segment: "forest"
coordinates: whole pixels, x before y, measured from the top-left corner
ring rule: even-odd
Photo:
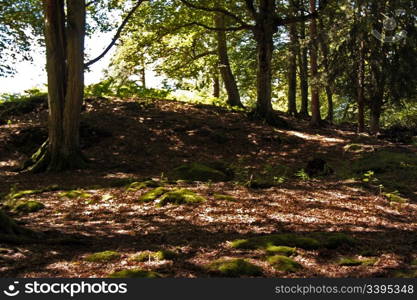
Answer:
[[[83,0],[0,0],[0,278],[209,278],[222,277],[307,278],[324,277],[347,278],[417,278],[417,2],[408,0]],[[34,74],[44,83],[18,92],[2,92],[7,78],[18,75],[17,64],[34,60],[41,54],[45,67]],[[95,82],[87,82],[86,78],[106,58],[109,63]],[[91,41],[104,47],[91,51]]]

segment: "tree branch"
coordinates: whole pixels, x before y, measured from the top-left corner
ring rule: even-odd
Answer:
[[[292,17],[288,17],[284,19],[277,16],[275,18],[275,22],[276,26],[287,25],[293,23],[305,21],[310,19],[317,18],[326,7],[328,3],[328,0],[322,0],[321,2],[320,0],[319,8],[316,12],[305,15],[296,16]]]
[[[115,35],[110,43],[102,53],[94,59],[84,64],[84,68],[87,68],[101,59],[106,55],[115,44],[119,38],[123,30],[132,16],[143,2],[147,1],[149,0],[139,0],[135,6],[131,9],[122,22],[117,31]]]
[[[245,23],[242,19],[238,17],[234,14],[227,10],[221,8],[209,7],[202,6],[191,3],[187,0],[178,0],[180,1],[187,6],[192,8],[209,12],[218,12],[223,14],[233,19],[243,27],[248,28],[252,28],[250,24]]]
[[[257,18],[257,14],[256,10],[254,6],[254,1],[252,0],[245,0],[245,2],[247,9],[252,16],[256,21]]]

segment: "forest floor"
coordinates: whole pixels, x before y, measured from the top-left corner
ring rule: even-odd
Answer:
[[[213,261],[240,258],[259,267],[253,275],[244,268],[226,276],[301,277],[417,277],[417,148],[357,134],[348,128],[329,126],[322,129],[311,129],[306,121],[289,120],[293,128],[289,130],[277,129],[247,118],[243,112],[229,111],[223,108],[161,100],[116,100],[94,99],[88,101],[82,115],[81,141],[84,154],[90,159],[89,167],[83,170],[60,173],[31,174],[15,172],[20,163],[36,150],[46,137],[47,112],[44,105],[24,114],[10,115],[8,124],[0,125],[0,191],[5,201],[20,191],[33,190],[15,197],[23,201],[37,201],[45,205],[43,209],[30,213],[8,210],[18,223],[44,235],[38,242],[18,244],[0,243],[0,277],[105,277],[114,272],[129,269],[154,270],[164,277],[209,277],[226,275],[207,266]],[[155,202],[140,203],[139,198],[153,188],[128,188],[132,182],[141,182],[151,178],[168,189],[187,188],[208,200],[198,204],[157,206]],[[176,181],[166,179],[175,168],[185,163],[197,162],[207,164],[220,161],[234,171],[233,179],[224,182]],[[323,158],[332,170],[321,176],[309,176],[306,172],[307,162],[313,158]],[[158,258],[148,254],[147,259],[133,259],[137,253],[148,251],[170,250],[176,253],[174,257]],[[89,255],[104,251],[115,251],[111,257],[93,260]],[[289,255],[289,261],[267,259],[274,254]],[[290,246],[296,248],[285,254],[272,246]],[[325,242],[333,238],[339,241],[334,244]]]

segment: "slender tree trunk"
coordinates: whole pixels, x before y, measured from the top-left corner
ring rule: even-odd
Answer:
[[[142,86],[145,90],[146,88],[146,68],[144,58],[142,61],[142,66],[141,71],[140,69],[141,75]]]
[[[319,82],[318,65],[317,61],[318,57],[317,36],[317,23],[315,18],[311,19],[310,28],[311,44],[310,53],[311,75],[313,81],[312,86],[312,94],[311,105],[312,113],[311,126],[319,126],[321,121],[320,107],[319,92]],[[315,14],[316,10],[316,0],[310,0],[310,12]]]
[[[227,102],[229,106],[233,106],[244,107],[242,105],[238,88],[234,75],[230,66],[230,63],[228,55],[227,40],[225,31],[217,31],[217,49],[218,53],[219,61],[220,72],[227,92],[228,98]],[[225,27],[225,22],[223,13],[217,13],[215,16],[215,26],[219,28]]]
[[[326,34],[326,29],[322,20],[318,23],[320,24],[320,31],[323,37],[319,39],[322,52],[323,56],[323,63],[325,75],[325,90],[326,94],[328,111],[326,118],[332,124],[334,116],[333,99],[333,88],[332,90],[333,82],[332,84],[333,79],[330,73],[331,72],[329,64],[329,38],[327,32]]]
[[[360,43],[359,55],[358,74],[357,93],[358,115],[358,132],[361,132],[360,133],[365,131],[365,118],[364,114],[365,108],[364,89],[365,79],[365,51],[364,42],[363,39]]]
[[[44,0],[45,22],[45,36],[47,63],[48,85],[49,125],[48,139],[24,166],[27,170],[35,172],[46,171],[55,171],[83,167],[85,162],[79,147],[79,130],[81,106],[83,101],[84,77],[84,47],[85,25],[85,0],[74,0],[68,1],[66,9],[67,17],[65,15],[65,0]]]
[[[290,42],[289,56],[288,69],[288,114],[292,116],[297,116],[296,97],[297,75],[297,59],[298,43],[296,23],[289,24]]]
[[[217,73],[216,72],[213,76],[213,97],[218,98],[220,97],[220,82],[219,77]]]
[[[308,110],[309,112],[308,106],[309,100],[308,96],[309,91],[308,74],[308,49],[304,43],[300,48],[298,61],[299,61],[300,82],[301,98],[301,102],[300,117],[308,117],[309,115]],[[300,38],[304,41],[306,37],[305,27],[305,23],[304,21],[300,23]]]

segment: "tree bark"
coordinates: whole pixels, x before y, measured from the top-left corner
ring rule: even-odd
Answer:
[[[289,24],[290,42],[289,56],[288,69],[288,114],[292,116],[297,116],[296,96],[297,76],[297,61],[298,43],[296,23]]]
[[[327,101],[327,106],[328,110],[326,120],[332,123],[334,117],[333,94],[333,82],[332,84],[333,79],[330,73],[331,72],[329,64],[329,38],[322,20],[318,23],[320,24],[320,29],[322,36],[320,40],[320,44],[323,56],[323,63],[325,75],[325,89]]]
[[[365,53],[364,40],[360,41],[359,54],[358,75],[357,80],[358,78],[357,89],[357,93],[358,115],[358,132],[361,133],[365,131],[365,118],[364,114],[365,108],[364,89],[365,79]]]
[[[48,139],[23,167],[31,172],[52,171],[57,171],[82,167],[86,164],[81,153],[79,143],[79,130],[81,106],[83,101],[84,79],[84,48],[85,26],[85,0],[72,0],[67,2],[67,16],[65,16],[65,0],[44,0],[45,22],[45,34],[47,65],[48,85],[49,123]]]
[[[320,126],[321,118],[320,110],[319,87],[319,79],[317,57],[318,59],[317,34],[317,23],[315,18],[312,18],[310,25],[310,33],[311,41],[310,56],[311,72],[311,76],[313,81],[311,91],[312,89],[312,93],[311,106],[312,113],[311,126]],[[310,13],[316,13],[316,0],[310,0]]]
[[[303,44],[300,48],[298,61],[299,61],[300,82],[301,98],[301,102],[300,117],[309,117],[308,106],[309,101],[308,96],[309,92],[308,73],[308,51],[307,46]],[[306,37],[305,26],[305,21],[300,23],[300,38],[304,41]]]
[[[240,95],[236,81],[230,65],[229,56],[228,58],[227,40],[225,31],[217,31],[217,49],[219,61],[219,65],[220,71],[227,93],[228,97],[227,104],[233,107],[234,106],[243,107],[241,102]],[[225,26],[224,14],[220,13],[216,13],[215,18],[215,26],[218,28],[224,28]]]
[[[272,100],[272,56],[274,48],[273,41],[273,36],[276,30],[273,18],[273,14],[275,11],[275,0],[261,0],[260,5],[259,14],[256,26],[254,30],[254,34],[257,45],[257,101],[255,111],[256,116],[269,122],[273,122],[274,117],[271,100]]]
[[[217,73],[216,72],[213,76],[213,97],[218,98],[220,97],[220,82],[219,77]]]

